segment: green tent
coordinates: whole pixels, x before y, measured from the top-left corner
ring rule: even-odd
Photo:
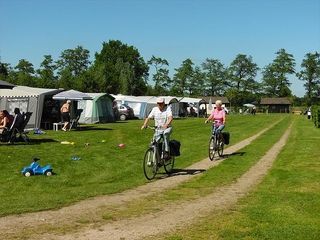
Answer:
[[[92,100],[80,100],[78,103],[78,109],[82,109],[83,110],[80,116],[79,123],[86,123],[88,124],[95,123],[115,122],[115,117],[113,111],[112,105],[114,98],[110,95],[106,93],[85,93],[88,94],[91,98],[92,96]]]

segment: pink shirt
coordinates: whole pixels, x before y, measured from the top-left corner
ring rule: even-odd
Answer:
[[[225,117],[225,110],[223,109],[218,110],[217,108],[213,110],[211,114],[211,118],[213,115],[214,124],[218,126],[222,125],[223,124],[223,120]]]

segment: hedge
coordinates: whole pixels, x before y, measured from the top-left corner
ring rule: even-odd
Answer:
[[[311,108],[312,117],[314,124],[317,128],[320,128],[320,106],[315,105],[314,104]]]

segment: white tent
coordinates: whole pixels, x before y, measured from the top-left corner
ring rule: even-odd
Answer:
[[[0,109],[6,109],[9,113],[13,114],[14,108],[19,108],[21,112],[32,112],[31,117],[27,126],[27,128],[40,128],[42,116],[44,108],[44,103],[46,99],[51,99],[53,95],[61,91],[61,90],[57,89],[53,89],[35,88],[24,86],[15,86],[12,90],[4,89],[0,89]]]
[[[180,112],[183,114],[185,114],[186,108],[186,106],[189,110],[191,106],[195,108],[195,112],[198,117],[199,117],[199,113],[200,105],[204,104],[203,105],[204,109],[203,113],[205,113],[206,109],[205,111],[206,106],[206,102],[205,100],[200,98],[199,98],[184,97],[180,98],[179,102],[183,104],[180,104]]]
[[[78,103],[78,108],[83,110],[80,116],[79,123],[100,123],[111,122],[115,121],[115,118],[112,107],[112,103],[114,98],[110,95],[105,93],[85,93],[93,99],[91,100],[80,100]]]
[[[156,101],[157,97],[153,96],[132,96],[124,95],[118,94],[120,95],[112,95],[115,99],[115,101],[120,102],[123,104],[126,104],[132,108],[133,108],[135,117],[142,119],[146,118],[152,109],[152,108],[156,106]],[[178,117],[179,111],[178,101],[175,97],[165,96],[164,95],[165,102],[166,104],[170,104],[173,114],[174,117]]]

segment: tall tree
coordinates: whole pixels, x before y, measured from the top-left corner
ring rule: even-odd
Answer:
[[[147,89],[146,85],[146,81],[148,74],[148,66],[136,48],[127,45],[118,40],[110,40],[108,43],[104,42],[101,52],[95,54],[95,60],[94,65],[96,82],[99,82],[100,91],[110,92],[115,94],[119,93],[133,95],[143,95]]]
[[[80,90],[83,85],[82,81],[85,80],[82,75],[85,74],[88,69],[90,64],[89,57],[90,57],[89,50],[85,49],[81,46],[78,46],[74,49],[68,49],[63,51],[60,56],[58,61],[56,63],[59,78],[58,83],[58,87],[68,89],[72,88],[75,89]]]
[[[31,86],[31,87],[35,86],[35,80],[34,75],[35,71],[32,63],[31,63],[25,59],[21,59],[15,67],[14,69],[16,69],[16,79],[15,83],[19,85]]]
[[[308,104],[311,104],[312,98],[317,96],[320,89],[320,54],[317,52],[313,53],[307,53],[301,64],[301,66],[302,70],[298,73],[297,72],[297,76],[300,80],[305,81],[304,86],[305,87]]]
[[[231,63],[228,69],[229,76],[233,86],[238,92],[243,91],[245,91],[243,92],[254,90],[250,87],[254,84],[257,72],[259,69],[256,63],[254,63],[251,56],[247,56],[243,54],[238,54],[234,60]]]
[[[57,68],[56,65],[55,65],[51,55],[44,55],[44,59],[40,65],[40,69],[36,70],[39,75],[39,77],[37,85],[39,87],[49,88],[53,88],[57,86],[56,85],[57,77],[55,77],[54,72],[56,69]]]
[[[150,60],[146,63],[149,63],[147,64],[153,66],[155,70],[155,72],[152,77],[155,84],[154,88],[156,96],[157,95],[165,95],[169,90],[172,84],[172,80],[169,76],[169,72],[168,68],[169,64],[167,60],[162,58],[158,58],[154,56],[152,56]]]
[[[204,71],[205,82],[204,86],[205,90],[205,94],[211,96],[216,96],[221,95],[223,94],[226,87],[226,70],[223,65],[219,60],[215,59],[211,59],[207,58],[202,64],[202,68]]]
[[[198,65],[194,69],[192,80],[188,85],[189,89],[189,92],[190,96],[203,96],[205,91],[204,85],[205,79],[205,74]]]
[[[193,66],[194,64],[191,59],[187,58],[189,59],[184,60],[180,68],[175,69],[176,73],[174,74],[173,81],[173,90],[172,88],[173,93],[182,96],[184,96],[185,93],[188,89],[189,93],[193,90],[189,87],[192,85],[190,85],[193,79],[193,75],[194,71]]]
[[[4,63],[3,64],[0,60],[0,78],[5,79],[7,78],[9,74],[8,65]]]
[[[289,88],[291,84],[287,76],[289,74],[293,74],[295,71],[294,66],[295,68],[295,61],[292,54],[286,53],[285,49],[281,49],[276,53],[277,55],[273,62],[266,67],[263,73],[263,84],[267,87],[265,88],[271,90],[267,85],[271,83],[274,85],[270,88],[275,92],[266,92],[267,94],[279,97],[286,97],[292,95],[290,88]]]
[[[81,46],[78,46],[74,49],[70,49],[64,50],[61,54],[59,59],[57,62],[57,67],[59,71],[59,76],[63,70],[69,69],[67,70],[74,76],[79,76],[79,75],[87,70],[90,64],[89,58],[90,54],[89,50],[85,49]]]

